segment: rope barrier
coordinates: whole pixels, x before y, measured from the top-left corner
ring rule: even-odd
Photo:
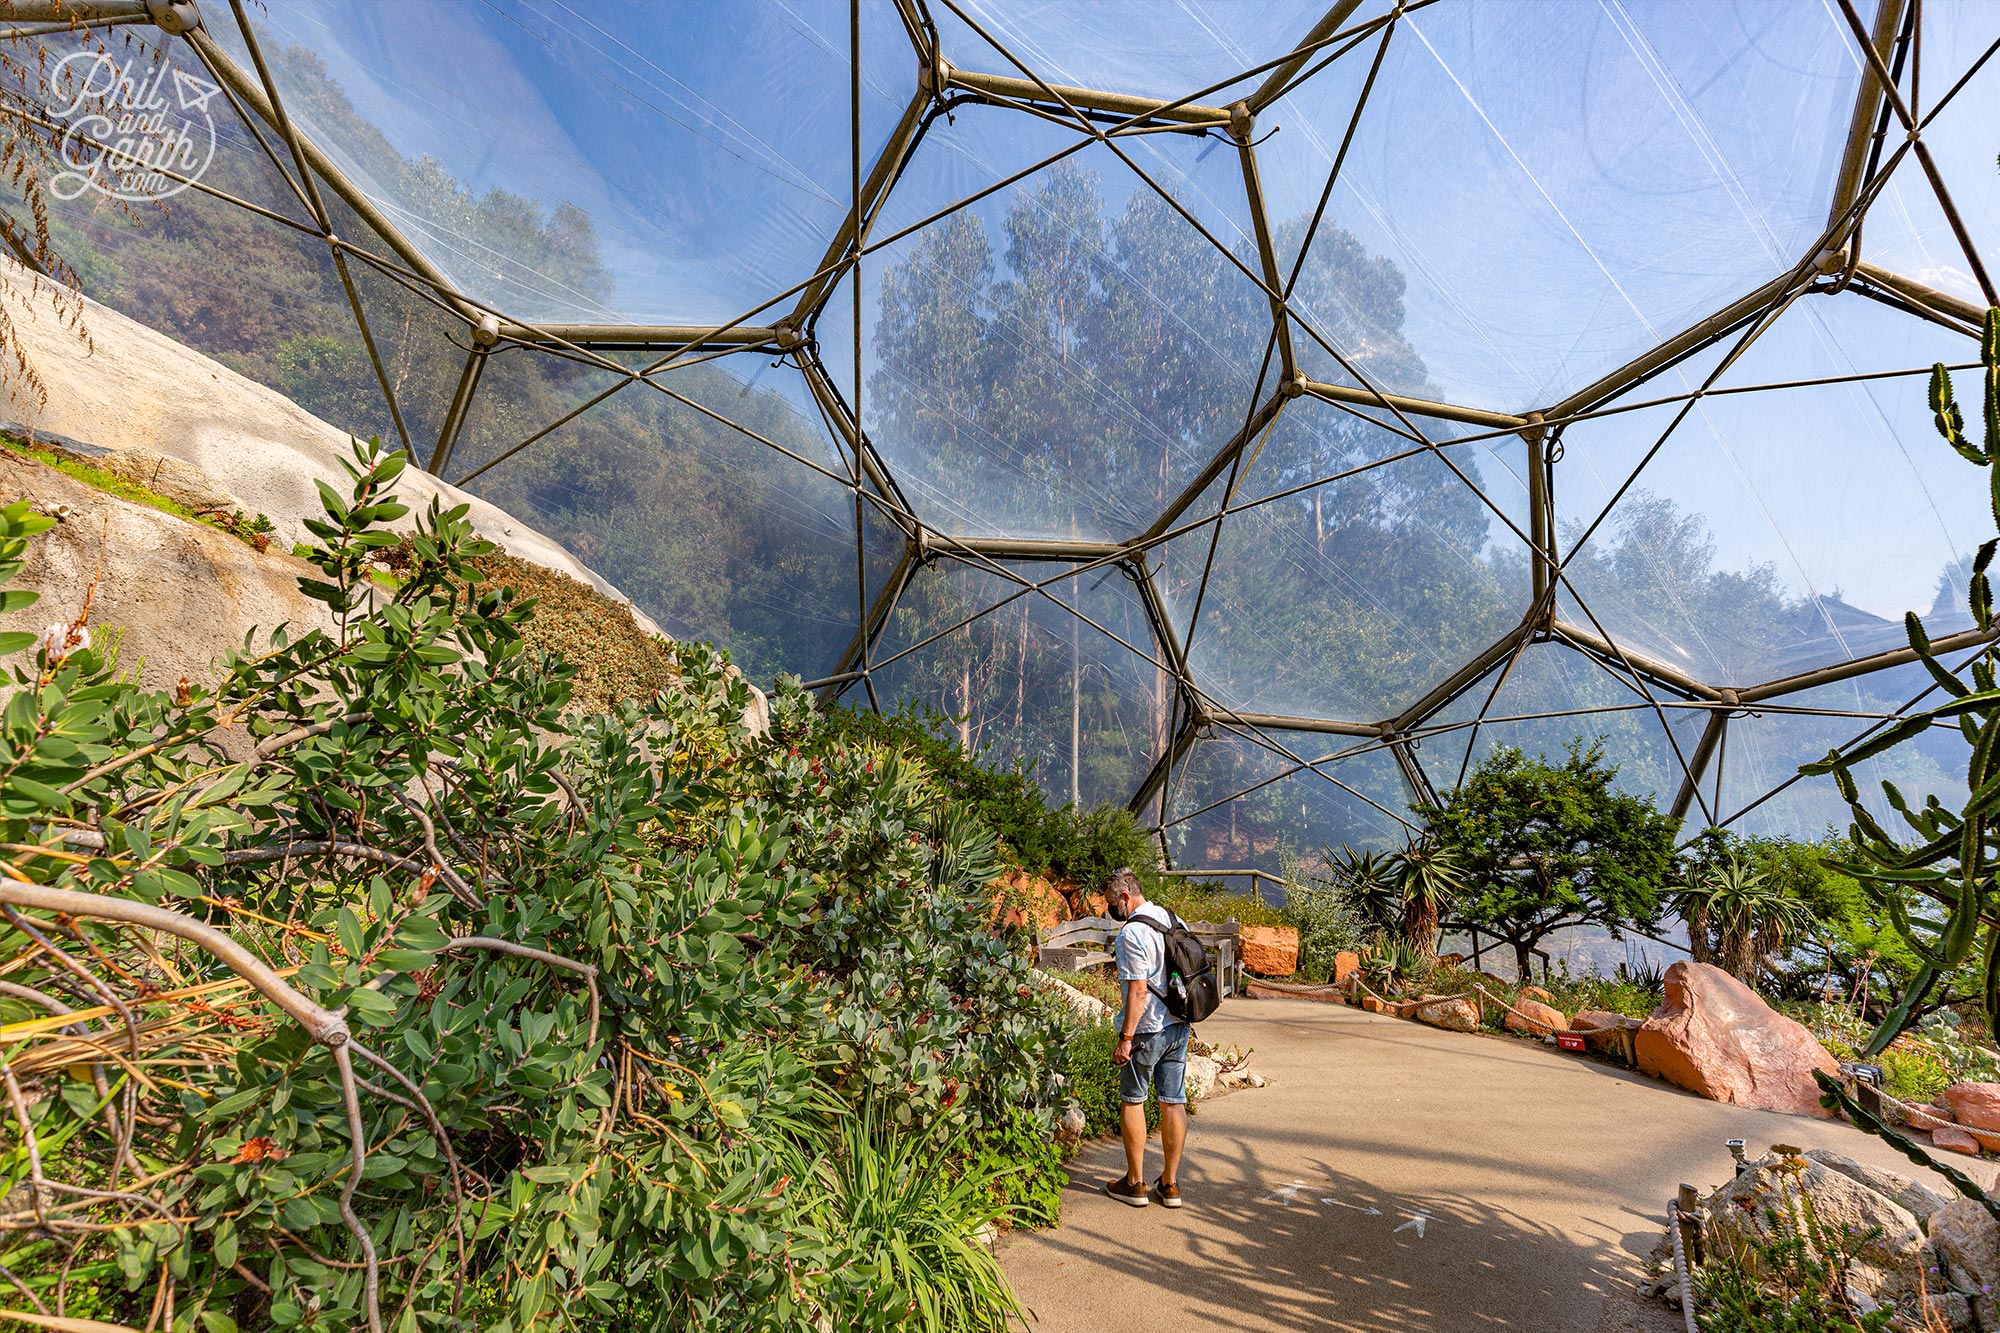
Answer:
[[[1669,1225],[1676,1273],[1681,1299],[1681,1307],[1686,1333],[1698,1333],[1691,1280],[1685,1252],[1682,1225],[1697,1220],[1683,1211],[1678,1201],[1670,1206]]]

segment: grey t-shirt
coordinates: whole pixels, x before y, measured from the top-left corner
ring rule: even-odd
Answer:
[[[1126,925],[1119,933],[1114,949],[1120,982],[1145,981],[1151,987],[1164,991],[1166,984],[1166,958],[1163,938],[1160,933],[1143,926]],[[1140,1034],[1160,1031],[1174,1020],[1157,993],[1150,990],[1133,1033]],[[1171,917],[1166,909],[1149,902],[1138,908],[1133,915],[1146,917],[1164,927],[1171,925]],[[1125,1017],[1122,1011],[1119,1019],[1121,1032],[1125,1031]]]

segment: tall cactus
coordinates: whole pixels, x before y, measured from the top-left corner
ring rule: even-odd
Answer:
[[[2000,648],[1990,644],[1972,665],[1970,687],[1941,663],[1917,614],[1908,613],[1906,622],[1911,648],[1949,699],[1940,706],[1907,716],[1868,741],[1801,768],[1808,775],[1832,774],[1853,815],[1854,859],[1841,867],[1856,877],[1919,959],[1919,969],[1868,1041],[1863,1054],[1876,1055],[1907,1027],[1937,984],[1964,966],[1983,936],[1983,999],[1996,1031],[2000,1031],[2000,897],[1993,872],[2000,863],[2000,692],[1996,685]],[[1889,804],[1917,836],[1917,843],[1905,846],[1883,828],[1859,799],[1852,767],[1909,741],[1940,721],[1954,722],[1968,743],[1967,801],[1956,811],[1931,797],[1914,809],[1891,781],[1881,783]],[[1984,377],[1984,444],[1976,445],[1965,435],[1963,418],[1944,364],[1933,367],[1929,401],[1939,435],[1967,462],[1988,469],[1995,528],[2000,529],[2000,323],[2000,307],[1987,312],[1980,346]],[[1978,548],[1969,581],[1968,603],[1977,628],[1990,634],[1996,624],[1989,570],[2000,536]],[[1913,910],[1912,899],[1922,900],[1924,910]]]

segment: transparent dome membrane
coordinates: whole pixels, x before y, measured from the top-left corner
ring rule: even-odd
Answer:
[[[1986,487],[1935,436],[1924,392],[1931,363],[1973,363],[1999,186],[1988,144],[2000,23],[1985,6],[1927,6],[1919,54],[1908,23],[1875,34],[1958,217],[1954,223],[1837,7],[1785,2],[1535,9],[1186,3],[861,5],[858,68],[845,7],[762,0],[657,6],[304,0],[250,15],[270,84],[227,14],[187,41],[132,27],[137,56],[220,86],[206,187],[135,208],[86,190],[55,199],[48,224],[90,293],[358,435],[379,435],[562,541],[675,634],[715,638],[757,679],[792,670],[848,704],[931,707],[971,745],[1032,770],[1055,799],[1130,804],[1181,860],[1275,867],[1286,854],[1399,840],[1406,817],[1502,744],[1549,755],[1600,744],[1624,787],[1704,823],[1815,837],[1841,815],[1830,784],[1796,770],[1926,686],[1906,662],[1906,611],[1963,647],[1965,561],[1992,529]],[[1956,761],[1942,735],[1883,770],[1913,791],[1949,791]],[[323,229],[270,94],[286,108],[327,215]]]

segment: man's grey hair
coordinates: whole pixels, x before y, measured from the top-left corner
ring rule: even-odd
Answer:
[[[1119,868],[1113,871],[1107,883],[1107,888],[1125,883],[1132,888],[1140,888],[1138,877],[1136,873],[1130,866]]]

